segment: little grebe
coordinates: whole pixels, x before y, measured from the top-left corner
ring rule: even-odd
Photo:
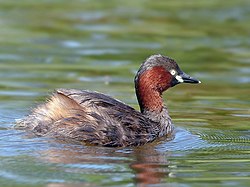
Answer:
[[[186,74],[182,71],[174,60],[168,57],[160,55],[152,55],[142,64],[135,77],[135,89],[141,112],[137,111],[133,108],[121,102],[106,95],[100,93],[82,90],[68,89],[57,89],[48,102],[39,106],[29,115],[25,118],[19,121],[17,126],[31,130],[35,135],[42,136],[52,136],[58,138],[69,139],[93,145],[112,146],[136,146],[145,144],[165,135],[170,135],[173,131],[173,125],[166,106],[165,107],[161,96],[164,91],[180,83],[200,83],[200,81]]]

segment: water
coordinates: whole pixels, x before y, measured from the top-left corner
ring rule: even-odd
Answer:
[[[29,0],[17,1],[0,1],[0,128],[0,186],[127,186],[145,186],[149,183],[153,186],[249,186],[250,176],[250,101],[249,97],[250,69],[250,41],[249,36],[250,24],[250,4],[248,0],[232,1],[163,1],[150,1],[146,0],[132,1],[94,1],[86,0],[64,1],[33,1]],[[164,94],[164,99],[167,104],[176,127],[175,140],[169,141],[162,139],[144,146],[133,148],[104,148],[70,144],[59,142],[46,138],[31,138],[24,132],[13,129],[15,120],[27,115],[31,108],[42,102],[57,87],[96,90],[111,95],[138,109],[136,98],[134,94],[133,81],[134,75],[142,61],[150,55],[158,53],[175,58],[183,70],[203,82],[199,85],[179,85]]]

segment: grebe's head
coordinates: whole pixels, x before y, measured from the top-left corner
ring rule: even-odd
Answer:
[[[172,87],[180,83],[190,83],[194,84],[201,83],[200,81],[195,78],[192,77],[182,71],[174,60],[166,56],[164,56],[159,54],[157,55],[153,55],[148,58],[141,66],[137,73],[136,77],[135,78],[135,83],[138,84],[146,84],[152,88],[160,92],[161,93],[170,87]]]
[[[161,111],[162,107],[161,94],[167,89],[176,85],[180,83],[194,83],[192,84],[202,83],[198,80],[188,75],[181,70],[176,62],[172,59],[168,57],[161,55],[152,55],[142,64],[136,75],[135,79],[135,83],[136,93],[140,106],[142,113],[144,109],[154,111]]]

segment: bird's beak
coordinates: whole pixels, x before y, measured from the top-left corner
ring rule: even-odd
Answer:
[[[198,80],[199,79],[194,78],[183,72],[180,74],[175,76],[175,77],[179,83],[188,83],[197,84],[202,82]]]

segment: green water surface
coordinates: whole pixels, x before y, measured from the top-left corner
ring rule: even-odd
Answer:
[[[250,0],[192,0],[188,1],[182,0],[130,0],[124,1],[116,0],[38,0],[0,0],[0,186],[46,186],[50,187],[85,186],[179,186],[184,187],[197,186],[249,186],[250,182],[250,52]],[[179,85],[166,92],[163,96],[176,127],[176,135],[173,141],[160,140],[144,146],[133,148],[104,148],[62,143],[46,138],[27,137],[27,133],[13,129],[15,120],[27,115],[31,108],[42,102],[56,88],[72,88],[94,90],[105,93],[139,109],[134,92],[133,78],[142,61],[150,55],[159,53],[174,58],[185,72],[201,80],[203,84],[195,85]]]

